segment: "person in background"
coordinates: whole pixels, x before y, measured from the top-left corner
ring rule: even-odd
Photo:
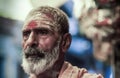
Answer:
[[[112,65],[111,61],[113,60],[114,48],[113,50],[114,46],[113,41],[114,41],[118,40],[116,39],[114,34],[118,33],[116,28],[114,27],[117,26],[118,26],[116,22],[117,18],[119,17],[119,13],[116,13],[119,11],[114,11],[117,4],[118,6],[119,2],[118,0],[95,0],[95,1],[97,5],[96,7],[92,7],[88,9],[85,15],[84,14],[79,18],[80,22],[80,29],[81,33],[85,35],[88,38],[92,40],[93,44],[93,50],[92,55],[91,55],[89,60],[86,64],[88,70],[90,70],[90,72],[96,72],[103,73],[105,78],[110,78],[111,74],[113,74],[112,66],[110,65]],[[117,37],[118,39],[118,36]]]
[[[30,12],[27,17],[26,19],[22,30],[23,34],[23,57],[22,66],[25,72],[29,75],[30,75],[30,78],[104,78],[99,74],[93,74],[87,73],[87,70],[83,68],[79,68],[75,66],[73,66],[68,62],[64,61],[65,52],[67,51],[70,45],[71,41],[71,36],[69,32],[69,27],[68,20],[66,14],[62,11],[56,8],[54,8],[47,6],[43,6],[36,8],[31,11]]]

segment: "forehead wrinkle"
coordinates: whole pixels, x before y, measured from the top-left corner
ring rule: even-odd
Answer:
[[[31,29],[33,27],[34,28],[36,26],[37,27],[38,26],[38,21],[37,20],[30,19],[30,20],[25,21],[24,25],[23,26],[22,30]],[[33,25],[33,26],[30,26],[30,25]],[[32,23],[33,22],[33,24]],[[34,26],[34,25],[36,25]],[[35,24],[34,23],[35,23]]]
[[[48,27],[53,31],[58,31],[57,26],[58,25],[54,22],[51,22],[46,20],[42,20],[41,22],[40,20],[38,25],[40,26],[41,24],[46,26],[50,26]]]
[[[48,26],[50,26],[52,30],[57,31],[58,31],[58,25],[59,25],[55,20],[53,16],[49,13],[37,13],[35,14],[33,15],[35,16],[29,16],[26,20],[24,26],[24,28],[27,28],[27,24],[31,21],[33,20],[37,22],[38,24],[36,25],[40,26],[40,24],[50,25]]]
[[[38,20],[40,20],[39,23],[40,26],[41,22],[43,24],[50,26],[52,30],[57,31],[58,31],[58,24],[54,17],[54,16],[49,13],[42,13],[35,16],[39,17]]]
[[[35,19],[46,20],[51,21],[55,21],[55,20],[54,16],[49,13],[36,13],[38,14],[34,14],[33,19]]]

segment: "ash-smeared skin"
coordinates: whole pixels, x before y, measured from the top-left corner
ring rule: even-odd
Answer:
[[[55,23],[55,19],[50,13],[46,13],[44,14],[42,13],[35,16],[29,18],[31,19],[27,20],[26,21],[24,25],[23,30],[26,29],[24,30],[34,29],[42,25],[49,25],[52,31],[58,31],[59,27],[58,29],[59,24],[56,22]],[[42,21],[39,21],[40,20]]]

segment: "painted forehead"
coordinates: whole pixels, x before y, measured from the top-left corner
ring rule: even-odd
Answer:
[[[42,25],[47,25],[51,27],[51,28],[55,28],[57,24],[54,19],[53,15],[52,15],[49,13],[41,14],[40,12],[39,14],[35,14],[35,15],[28,18],[25,22],[23,29],[30,29],[41,26]]]

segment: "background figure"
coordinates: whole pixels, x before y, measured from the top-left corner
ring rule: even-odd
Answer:
[[[120,25],[115,25],[115,22],[116,20],[119,16],[119,15],[117,12],[118,17],[116,18],[116,12],[114,11],[117,4],[118,5],[119,5],[119,1],[115,0],[109,1],[111,0],[95,0],[96,4],[96,7],[91,7],[87,10],[86,14],[81,15],[81,17],[79,17],[80,23],[80,32],[83,34],[88,38],[92,40],[93,44],[93,52],[91,56],[89,56],[90,59],[88,60],[90,61],[85,64],[89,64],[87,68],[91,71],[94,72],[99,72],[103,73],[105,78],[110,78],[111,74],[113,75],[112,65],[111,60],[112,62],[114,55],[113,57],[114,51],[114,45],[113,41],[115,41],[120,38],[115,39],[117,38],[113,38],[118,36],[115,36],[115,33],[118,34],[120,33],[116,33],[117,30],[113,27],[118,26]]]

